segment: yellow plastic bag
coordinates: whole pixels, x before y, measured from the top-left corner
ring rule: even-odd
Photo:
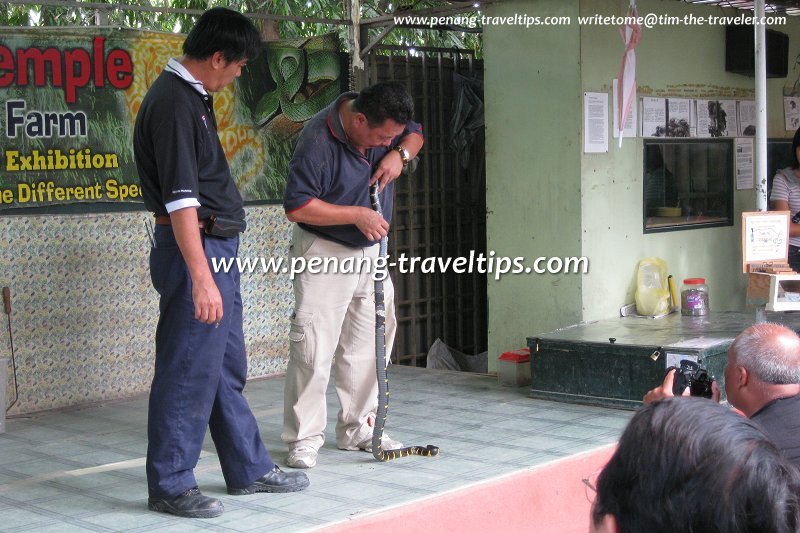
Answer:
[[[636,310],[639,315],[653,316],[669,314],[670,310],[670,296],[668,284],[667,264],[664,260],[656,257],[649,257],[639,261],[637,273],[637,286],[635,296]]]

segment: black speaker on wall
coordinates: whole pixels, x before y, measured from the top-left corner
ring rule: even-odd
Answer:
[[[752,77],[755,75],[754,26],[750,25],[727,25],[726,33],[725,71],[745,75]],[[766,29],[766,69],[768,78],[785,78],[788,73],[788,61],[789,35],[770,29]]]

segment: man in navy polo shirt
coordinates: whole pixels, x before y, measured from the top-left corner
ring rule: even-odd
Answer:
[[[400,83],[389,82],[375,85],[357,93],[345,93],[305,125],[291,160],[284,202],[287,217],[294,223],[291,250],[292,258],[335,260],[342,266],[347,261],[373,261],[378,255],[378,241],[388,233],[391,220],[394,181],[423,146],[421,126],[412,120],[414,102]],[[283,439],[289,447],[288,466],[308,469],[316,464],[318,452],[323,443],[326,423],[326,392],[332,361],[335,365],[337,393],[341,406],[336,427],[336,442],[339,449],[371,451],[372,426],[377,408],[377,382],[375,374],[375,319],[374,282],[369,272],[340,271],[336,272],[302,272],[294,278],[295,304],[290,333],[290,356],[286,375]],[[391,278],[386,278],[385,283],[387,355],[391,352],[396,326]],[[375,183],[379,184],[383,216],[372,210],[369,189]],[[383,449],[395,449],[403,446],[384,435]]]
[[[242,306],[238,271],[213,272],[208,264],[211,257],[235,257],[244,223],[243,201],[234,183],[217,132],[211,93],[223,89],[240,75],[242,67],[260,51],[260,35],[244,15],[221,7],[205,11],[184,41],[182,60],[171,59],[143,99],[134,128],[134,152],[146,207],[157,216],[150,259],[151,279],[160,296],[160,314],[156,337],[156,361],[149,401],[147,471],[150,509],[186,517],[211,518],[224,512],[220,501],[200,494],[194,475],[207,426],[211,431],[229,494],[240,495],[261,492],[289,492],[301,490],[310,484],[304,473],[283,473],[272,461],[261,440],[256,421],[242,393],[246,382],[247,366],[242,325]]]

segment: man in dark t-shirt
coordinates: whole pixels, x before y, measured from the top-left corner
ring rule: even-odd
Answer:
[[[784,455],[800,468],[800,419],[800,393],[791,396],[773,399],[749,418],[759,424],[778,447],[783,451]]]
[[[725,388],[728,402],[746,416],[758,424],[790,461],[800,468],[800,337],[792,330],[782,325],[773,323],[760,323],[749,327],[736,337],[729,350],[725,373]],[[674,370],[666,376],[663,384],[647,393],[643,402],[648,403],[672,395]],[[715,390],[715,397],[719,400],[719,393]]]
[[[729,350],[725,374],[725,386],[728,402],[757,423],[781,450],[787,458],[800,468],[800,339],[796,333],[785,326],[769,323],[753,325],[737,336]]]
[[[245,63],[259,53],[260,35],[251,22],[241,14],[221,7],[205,11],[184,41],[182,59],[171,59],[142,101],[134,129],[134,153],[146,207],[155,214],[156,225],[150,259],[151,279],[160,296],[160,312],[156,338],[156,361],[149,399],[147,473],[150,509],[190,518],[211,518],[223,513],[222,502],[199,492],[194,474],[207,427],[213,438],[229,495],[300,491],[310,483],[303,472],[283,473],[273,462],[260,437],[257,423],[242,393],[246,381],[247,365],[242,324],[242,306],[238,271],[213,272],[208,262],[214,257],[235,258],[244,221],[243,201],[234,183],[217,132],[211,93],[222,89],[239,76]]]

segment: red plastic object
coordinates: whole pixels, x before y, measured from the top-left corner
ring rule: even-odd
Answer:
[[[506,361],[514,363],[522,363],[530,361],[530,348],[525,348],[513,351],[505,352],[498,358],[502,361]]]

